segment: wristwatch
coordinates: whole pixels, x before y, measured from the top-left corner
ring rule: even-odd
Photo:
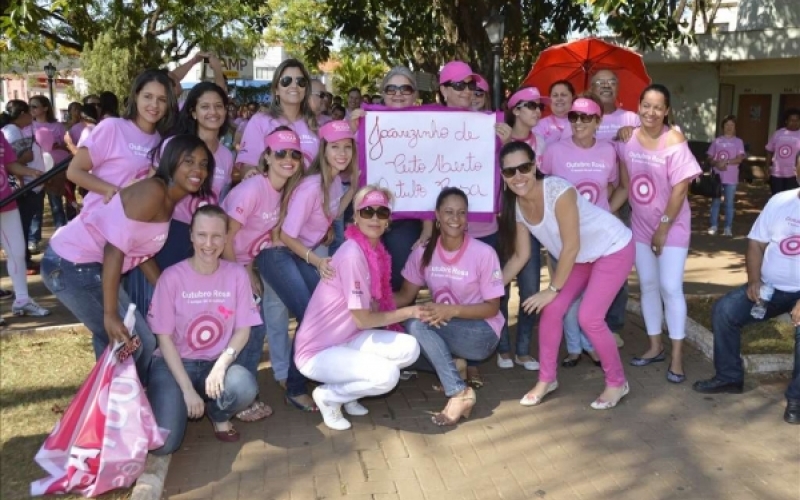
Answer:
[[[560,292],[560,289],[551,284],[551,285],[548,286],[548,290],[549,290],[556,293]]]
[[[661,217],[660,221],[662,224],[666,224],[671,222],[671,218],[665,214]]]
[[[233,358],[235,358],[237,353],[235,349],[231,347],[229,347],[224,350],[224,354],[226,354]]]

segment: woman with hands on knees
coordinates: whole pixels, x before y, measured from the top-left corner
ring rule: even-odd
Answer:
[[[530,251],[528,232],[532,233],[559,262],[550,286],[523,302],[524,310],[540,313],[539,343],[541,364],[538,384],[519,401],[524,406],[539,405],[545,396],[558,388],[556,377],[564,317],[573,301],[583,292],[583,298],[578,313],[579,324],[595,347],[605,373],[606,390],[590,405],[595,409],[612,409],[629,390],[615,342],[604,318],[615,296],[609,290],[619,290],[632,268],[635,252],[631,231],[612,214],[594,205],[578,193],[572,185],[558,177],[543,178],[535,169],[535,154],[526,143],[512,142],[501,148],[500,157],[505,184],[503,212],[500,217],[502,252],[508,259],[503,272],[505,282],[509,283],[529,259]]]
[[[413,304],[421,288],[427,286],[434,301],[420,306],[421,315],[406,322],[406,329],[419,342],[421,350],[436,372],[449,399],[445,408],[432,418],[436,425],[456,425],[461,418],[468,418],[476,401],[475,391],[462,380],[453,357],[479,361],[489,357],[497,346],[504,319],[499,310],[500,300],[504,293],[501,267],[495,249],[466,234],[468,205],[467,195],[460,188],[445,188],[438,196],[436,204],[436,219],[432,236],[426,245],[413,251],[403,271],[405,282],[395,298],[399,306]]]
[[[174,137],[165,150],[154,176],[122,189],[103,210],[94,210],[73,220],[54,234],[42,260],[42,277],[47,288],[92,332],[95,355],[98,359],[110,341],[129,343],[131,339],[122,319],[131,301],[120,286],[123,274],[138,266],[153,285],[161,274],[152,258],[164,245],[175,205],[186,196],[199,196],[210,192],[214,169],[214,158],[203,141],[195,136],[181,135]],[[139,375],[144,381],[156,340],[137,310],[136,332],[142,344],[135,354]]]
[[[205,205],[194,212],[191,223],[191,239],[194,251],[191,257],[165,269],[156,287],[148,317],[150,327],[157,337],[159,346],[152,363],[148,395],[158,426],[170,431],[163,446],[152,452],[157,455],[171,454],[179,448],[184,436],[187,418],[197,419],[207,413],[217,439],[224,442],[239,441],[239,435],[230,422],[232,416],[251,405],[258,391],[255,376],[237,360],[247,343],[251,327],[262,324],[258,308],[254,300],[247,271],[238,264],[220,259],[226,240],[228,217],[219,206]]]
[[[420,306],[396,308],[391,288],[389,256],[380,239],[390,223],[391,209],[391,192],[378,186],[368,185],[357,192],[354,198],[354,222],[346,231],[346,240],[332,259],[333,277],[321,281],[314,291],[303,321],[297,330],[295,359],[301,374],[324,384],[313,390],[313,398],[320,410],[326,427],[336,430],[348,430],[352,425],[342,414],[342,407],[352,416],[366,415],[369,410],[357,402],[360,398],[385,394],[398,384],[401,369],[411,365],[419,356],[419,346],[414,337],[399,332],[398,322],[420,317]]]

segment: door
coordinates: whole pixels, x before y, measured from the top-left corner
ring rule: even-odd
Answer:
[[[800,109],[800,94],[794,93],[796,94],[781,94],[779,102],[779,112],[776,118],[779,121],[775,124],[777,129],[785,127],[785,118],[784,113],[789,109]]]
[[[765,156],[765,145],[767,145],[770,120],[771,108],[771,94],[741,94],[739,98],[737,118],[737,134],[742,139],[749,154],[757,156]]]
[[[735,86],[731,84],[719,84],[718,99],[717,118],[715,132],[715,136],[719,136],[722,132],[720,128],[722,119],[729,115],[734,114],[734,110]]]

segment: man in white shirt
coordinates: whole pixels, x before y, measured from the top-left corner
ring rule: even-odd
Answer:
[[[742,329],[745,325],[766,320],[789,312],[795,327],[795,359],[793,376],[786,393],[787,403],[784,418],[787,423],[800,424],[800,188],[777,194],[771,198],[751,229],[746,256],[748,283],[724,296],[715,303],[712,312],[712,322],[714,337],[714,362],[716,374],[710,379],[698,381],[693,386],[695,391],[703,393],[741,393],[743,389],[744,371],[740,354]],[[762,285],[768,285],[774,289],[771,300],[765,302],[766,312],[763,319],[756,319],[751,314],[751,310],[758,300]],[[796,174],[800,179],[800,153],[796,161]]]

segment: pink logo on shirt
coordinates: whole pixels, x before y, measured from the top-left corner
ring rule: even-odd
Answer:
[[[781,158],[787,158],[791,155],[793,151],[792,147],[788,146],[781,146],[778,150],[778,156]]]
[[[153,254],[141,257],[137,257],[130,259],[131,265],[131,269],[137,267],[148,260],[153,257],[154,254]]]
[[[720,151],[717,155],[717,159],[720,160],[726,160],[730,157],[729,156],[728,152],[723,150],[724,151]]]
[[[192,197],[189,202],[189,210],[192,215],[199,208],[206,205],[213,204],[217,204],[218,200],[217,196],[213,192],[204,197],[200,196]]]
[[[443,287],[434,293],[434,302],[442,304],[457,304],[459,303],[454,294],[447,287]]]
[[[234,312],[233,310],[228,309],[222,305],[218,306],[218,310],[223,316],[226,321]]]
[[[639,174],[634,177],[631,182],[631,196],[634,200],[636,202],[640,204],[648,204],[654,200],[656,193],[656,187],[649,175],[650,174]]]
[[[782,253],[787,256],[793,256],[800,255],[800,235],[794,235],[787,238],[780,242],[779,248]]]
[[[601,192],[601,188],[595,183],[590,181],[585,181],[579,183],[575,186],[579,194],[589,201],[593,204],[595,204],[599,197]]]
[[[203,350],[212,346],[218,342],[224,333],[224,327],[221,321],[217,318],[207,314],[202,314],[191,323],[188,328],[188,333],[187,337],[189,346],[193,349],[198,350]]]
[[[263,235],[257,238],[251,245],[249,251],[249,255],[254,258],[263,250],[269,248],[271,245],[272,241],[270,232],[268,232]]]

